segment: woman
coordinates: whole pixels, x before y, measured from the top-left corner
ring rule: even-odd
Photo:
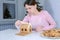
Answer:
[[[23,21],[26,22],[31,23],[33,29],[34,29],[39,32],[42,30],[49,30],[55,28],[56,24],[54,20],[50,14],[45,10],[43,10],[39,7],[37,2],[34,0],[26,0],[24,4],[24,8],[25,7],[28,14],[26,14],[28,15],[24,17]],[[16,21],[15,25],[17,29],[21,28],[19,27],[21,24],[20,20],[19,19],[18,21]]]

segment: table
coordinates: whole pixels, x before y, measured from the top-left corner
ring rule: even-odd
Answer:
[[[33,31],[32,33],[25,36],[20,36],[16,35],[17,31],[16,29],[8,29],[0,31],[0,40],[60,40],[60,39],[53,39],[52,37],[52,39],[40,36],[40,33]]]

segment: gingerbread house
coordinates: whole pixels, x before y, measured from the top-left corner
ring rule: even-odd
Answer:
[[[32,27],[30,23],[24,22],[20,22],[22,23],[20,27],[20,33],[18,33],[18,35],[22,35],[23,36],[31,33],[32,31]]]

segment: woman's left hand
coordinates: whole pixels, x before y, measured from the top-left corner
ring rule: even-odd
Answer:
[[[36,29],[37,33],[38,32],[42,31],[43,27],[44,26],[37,26]]]

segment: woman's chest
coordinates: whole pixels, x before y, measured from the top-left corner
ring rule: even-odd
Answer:
[[[46,22],[46,18],[45,17],[41,15],[42,16],[38,15],[40,16],[31,16],[30,20],[28,21],[32,24],[40,24]]]

